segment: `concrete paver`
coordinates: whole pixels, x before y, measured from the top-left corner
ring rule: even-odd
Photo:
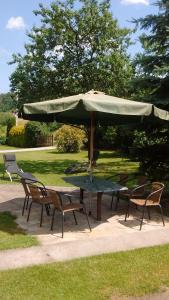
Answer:
[[[169,219],[165,217],[166,226],[163,228],[160,216],[155,209],[152,213],[152,220],[145,220],[142,231],[139,231],[139,212],[134,209],[128,222],[124,222],[125,202],[123,201],[120,206],[120,209],[116,212],[110,210],[110,204],[111,198],[108,196],[104,196],[102,205],[103,217],[103,221],[96,221],[94,216],[96,211],[96,198],[94,195],[92,202],[92,215],[90,221],[92,228],[92,232],[89,231],[84,215],[77,213],[78,225],[74,225],[74,220],[71,213],[66,215],[65,224],[65,232],[64,239],[61,238],[61,225],[59,215],[56,215],[53,232],[50,231],[50,227],[51,217],[44,215],[43,223],[41,228],[39,227],[40,213],[40,207],[36,206],[32,207],[32,212],[30,216],[30,222],[26,222],[26,213],[23,217],[21,213],[24,197],[24,193],[21,185],[1,185],[0,200],[0,211],[8,211],[17,216],[17,223],[30,234],[36,235],[42,245],[23,249],[0,251],[0,269],[2,270],[53,262],[66,260],[105,253],[120,251],[169,243]],[[51,187],[53,188],[78,195],[78,191],[70,187],[65,188],[61,187]],[[85,193],[85,201],[88,208],[88,195]]]

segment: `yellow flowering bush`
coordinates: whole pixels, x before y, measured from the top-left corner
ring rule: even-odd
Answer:
[[[8,144],[12,146],[20,147],[24,147],[25,145],[25,125],[17,125],[19,126],[14,126],[10,129],[8,139]]]
[[[86,139],[86,135],[84,130],[82,129],[67,125],[64,125],[58,129],[55,134],[54,139],[56,145],[59,152],[65,152],[69,153],[72,152],[76,153],[80,151]]]

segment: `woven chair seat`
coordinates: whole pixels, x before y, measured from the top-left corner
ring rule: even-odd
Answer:
[[[130,199],[131,202],[139,206],[144,206],[142,205],[151,206],[155,206],[160,204],[158,202],[156,205],[156,202],[152,200],[147,200],[147,201],[144,199]],[[145,203],[146,201],[146,205]]]
[[[83,208],[83,205],[79,203],[72,203],[68,204],[64,205],[63,204],[62,209],[64,212],[69,211],[77,210]]]

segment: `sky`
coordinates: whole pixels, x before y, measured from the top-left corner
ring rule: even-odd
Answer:
[[[24,44],[28,42],[26,32],[30,31],[33,25],[40,25],[40,19],[34,15],[33,10],[37,9],[40,2],[44,4],[45,6],[49,6],[52,0],[0,0],[0,10],[1,14],[0,23],[0,93],[5,93],[10,91],[10,83],[9,78],[10,74],[14,71],[16,65],[8,65],[8,62],[11,61],[13,53],[19,53],[24,54]],[[156,1],[154,0],[111,0],[111,11],[113,15],[118,21],[120,26],[123,27],[133,28],[134,26],[131,22],[132,18],[136,18],[143,17],[149,14],[153,14],[157,12],[157,7],[152,4]],[[133,39],[136,43],[135,45],[131,46],[129,50],[132,57],[133,55],[141,50],[138,40],[137,35],[133,35]]]

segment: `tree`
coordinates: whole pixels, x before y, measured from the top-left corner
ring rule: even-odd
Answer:
[[[6,112],[11,111],[16,109],[16,101],[11,93],[3,93],[5,94],[0,94],[0,111],[2,112]]]
[[[144,52],[136,56],[135,63],[136,76],[135,76],[133,88],[133,97],[139,99],[146,101],[149,101],[161,108],[169,110],[169,0],[159,0],[156,4],[159,8],[158,14],[154,15],[149,15],[144,18],[141,18],[135,21],[137,25],[141,27],[141,29],[147,30],[147,33],[142,34],[140,38]],[[162,123],[157,121],[153,122],[151,120],[148,124],[144,122],[144,131],[137,132],[134,142],[135,154],[139,161],[142,171],[147,173],[152,179],[158,179],[163,180],[169,178],[169,158],[168,154],[169,148],[169,122]]]
[[[133,95],[143,100],[151,102],[162,108],[169,109],[169,0],[160,0],[155,3],[159,8],[158,14],[154,15],[149,15],[144,18],[141,18],[135,21],[137,25],[142,29],[148,32],[141,35],[140,39],[144,52],[137,55],[135,61],[136,76],[134,82],[134,90],[138,91]]]
[[[38,10],[34,14],[41,17],[41,26],[37,27],[33,27],[31,31],[28,35],[30,42],[25,47],[26,53],[23,57],[21,54],[13,55],[13,59],[12,63],[16,63],[16,69],[11,76],[11,87],[13,92],[17,92],[19,101],[19,106],[26,102],[32,102],[60,97],[87,91],[92,89],[104,91],[110,94],[121,96],[127,96],[127,90],[128,81],[132,73],[132,69],[129,58],[127,54],[127,48],[130,43],[130,30],[123,28],[119,28],[117,21],[112,15],[110,11],[110,1],[104,0],[102,2],[95,0],[81,0],[77,8],[76,0],[68,0],[65,2],[54,1],[49,8],[45,8],[41,3]]]

